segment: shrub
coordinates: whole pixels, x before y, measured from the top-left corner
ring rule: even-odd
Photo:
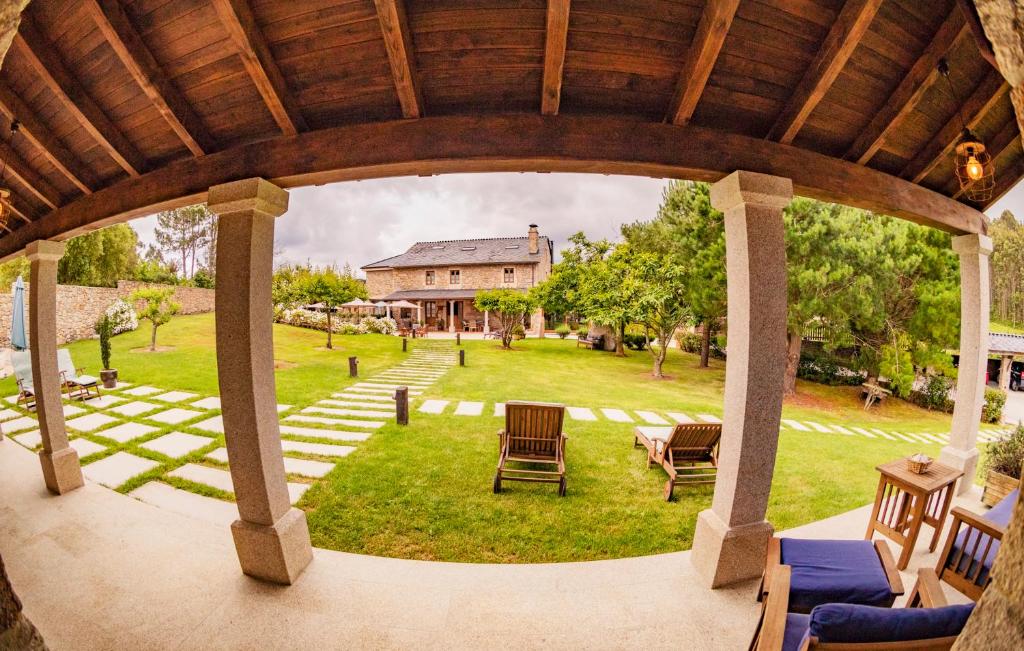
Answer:
[[[103,369],[107,370],[111,368],[110,362],[111,352],[111,344],[110,340],[113,334],[114,324],[112,318],[107,314],[103,314],[96,322],[94,329],[99,338],[100,352]]]
[[[863,383],[863,376],[859,373],[852,371],[844,366],[835,358],[826,354],[803,353],[799,362],[797,376],[808,381],[832,386],[855,385]]]
[[[139,317],[150,321],[152,325],[150,347],[151,352],[157,350],[157,333],[158,327],[170,321],[171,317],[179,312],[181,305],[173,300],[174,288],[148,288],[136,290],[131,296],[130,300],[145,303]]]
[[[623,344],[630,349],[638,351],[642,351],[646,348],[647,342],[644,334],[626,333],[623,337]]]
[[[681,349],[685,352],[695,354],[700,352],[702,343],[702,336],[696,333],[680,332],[677,336],[677,340]]]
[[[989,444],[986,449],[984,466],[986,470],[994,471],[1020,480],[1024,461],[1024,425],[1019,425],[1009,438]]]
[[[588,327],[579,327],[576,332],[578,338],[586,338],[589,333]]]
[[[522,324],[517,324],[512,328],[511,333],[513,339],[520,340],[524,339],[526,335],[525,329]]]
[[[950,406],[949,393],[952,386],[952,380],[942,375],[929,375],[926,380],[921,392],[921,405],[927,409],[931,410],[948,411]]]
[[[569,334],[570,334],[571,330],[568,325],[563,323],[557,326],[554,331],[560,339],[566,339]]]
[[[984,394],[985,402],[982,412],[982,422],[989,423],[999,423],[1002,418],[1003,408],[1007,398],[1006,392],[998,389],[986,388]]]
[[[115,335],[125,332],[136,330],[139,326],[137,313],[131,304],[123,300],[119,299],[110,305],[105,311],[105,315],[111,318],[112,326],[112,330],[111,335]]]
[[[381,334],[392,335],[397,332],[397,324],[394,319],[387,317],[379,317],[367,316],[360,320],[360,326],[364,327],[366,332]]]
[[[205,269],[201,269],[196,271],[191,280],[193,285],[198,288],[202,288],[213,289],[215,286],[215,281],[213,275]]]

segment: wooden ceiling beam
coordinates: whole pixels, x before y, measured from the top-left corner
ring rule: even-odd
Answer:
[[[869,27],[883,0],[847,0],[805,74],[768,133],[767,139],[787,144],[792,142],[813,111],[831,87]]]
[[[1024,158],[1019,158],[1013,166],[1001,173],[997,169],[997,181],[993,193],[992,198],[982,206],[982,210],[987,210],[1004,196],[1004,195],[1015,187],[1024,175]]]
[[[559,110],[569,22],[570,0],[548,0],[546,16],[546,25],[544,67],[541,98],[541,113],[545,115],[557,115]]]
[[[212,0],[220,20],[236,47],[245,68],[278,126],[285,135],[294,135],[301,131],[307,131],[308,127],[299,109],[289,93],[285,79],[273,58],[269,47],[260,30],[247,0]]]
[[[40,174],[31,167],[7,142],[0,140],[0,167],[6,175],[14,178],[32,195],[51,209],[57,209],[63,202],[60,193]]]
[[[408,24],[404,0],[374,0],[378,19],[380,26],[403,116],[407,118],[418,118],[424,116],[424,106],[414,59],[414,47]]]
[[[1009,85],[997,71],[992,70],[978,85],[973,93],[939,132],[917,154],[903,169],[900,176],[914,183],[920,183],[945,157],[950,155],[958,141],[962,130],[961,115],[966,122],[967,128],[974,129],[987,113],[1009,90]]]
[[[926,48],[894,91],[847,151],[844,157],[860,164],[867,164],[892,134],[898,130],[905,120],[913,111],[922,97],[940,77],[937,68],[939,62],[948,52],[957,40],[968,33],[969,29],[961,12],[953,10],[942,24]]]
[[[200,119],[176,87],[165,74],[131,21],[119,0],[85,0],[84,4],[106,40],[132,76],[172,129],[194,156],[202,155],[215,150],[215,143]]]
[[[63,175],[83,193],[88,194],[92,192],[95,184],[94,177],[73,153],[63,145],[37,117],[36,112],[27,106],[15,92],[5,83],[0,80],[0,110],[9,120],[18,119],[21,124],[20,132],[32,146],[39,150],[44,157]]]
[[[9,200],[5,203],[14,215],[24,222],[28,224],[33,223],[33,220],[28,217],[19,209],[15,205],[13,201]]]
[[[20,28],[15,40],[18,50],[31,65],[45,85],[55,94],[80,124],[120,166],[131,176],[137,176],[148,169],[147,162],[140,152],[135,148],[75,79],[74,75],[68,71],[53,45],[46,40],[36,27],[29,13],[23,13]]]
[[[667,122],[678,125],[686,125],[692,117],[717,60],[739,5],[739,0],[710,1],[706,4],[678,78],[674,92],[666,117]]]

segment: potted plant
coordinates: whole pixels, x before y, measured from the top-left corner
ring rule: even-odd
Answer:
[[[1019,425],[1009,438],[989,444],[986,450],[985,466],[986,476],[984,492],[982,498],[983,503],[989,506],[993,506],[1020,485],[1021,472],[1024,461],[1024,425]]]
[[[104,388],[111,389],[116,388],[117,379],[118,373],[116,369],[111,369],[110,359],[111,353],[111,339],[114,329],[114,323],[112,318],[107,314],[103,314],[99,319],[95,325],[95,331],[99,338],[101,359],[103,368],[100,372],[100,377],[103,383]]]

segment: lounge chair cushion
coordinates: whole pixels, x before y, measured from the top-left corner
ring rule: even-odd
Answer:
[[[989,536],[976,530],[962,527],[954,543],[946,560],[947,567],[951,568],[959,557],[959,565],[958,572],[975,576],[973,582],[984,587],[1000,546],[1000,540],[993,541],[982,563],[982,567],[979,572],[977,567],[979,560],[970,556],[984,554],[989,542]],[[1015,489],[981,517],[1004,527],[1008,525],[1019,494],[1019,489]],[[961,557],[961,550],[965,551]]]
[[[893,595],[882,564],[871,541],[828,540],[809,540],[781,538],[781,563],[792,567],[790,598],[790,611],[807,612],[819,604],[835,603],[888,606],[892,602]]]
[[[69,381],[79,385],[87,386],[97,384],[98,379],[93,376],[85,374],[68,378]]]
[[[809,626],[810,616],[806,614],[788,613],[786,617],[786,623],[783,638],[782,651],[799,651],[805,638],[809,636]]]
[[[809,634],[823,643],[870,643],[933,639],[955,636],[960,633],[973,609],[974,604],[946,606],[937,608],[884,608],[856,605],[831,603],[814,608],[810,615]]]

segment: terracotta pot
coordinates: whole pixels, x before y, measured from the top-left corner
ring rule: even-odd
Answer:
[[[991,507],[994,506],[1016,488],[1020,485],[1021,481],[1019,479],[990,470],[987,474],[982,498],[982,502],[986,505]]]
[[[111,389],[116,388],[118,373],[117,369],[106,369],[100,371],[100,375],[104,388]]]

